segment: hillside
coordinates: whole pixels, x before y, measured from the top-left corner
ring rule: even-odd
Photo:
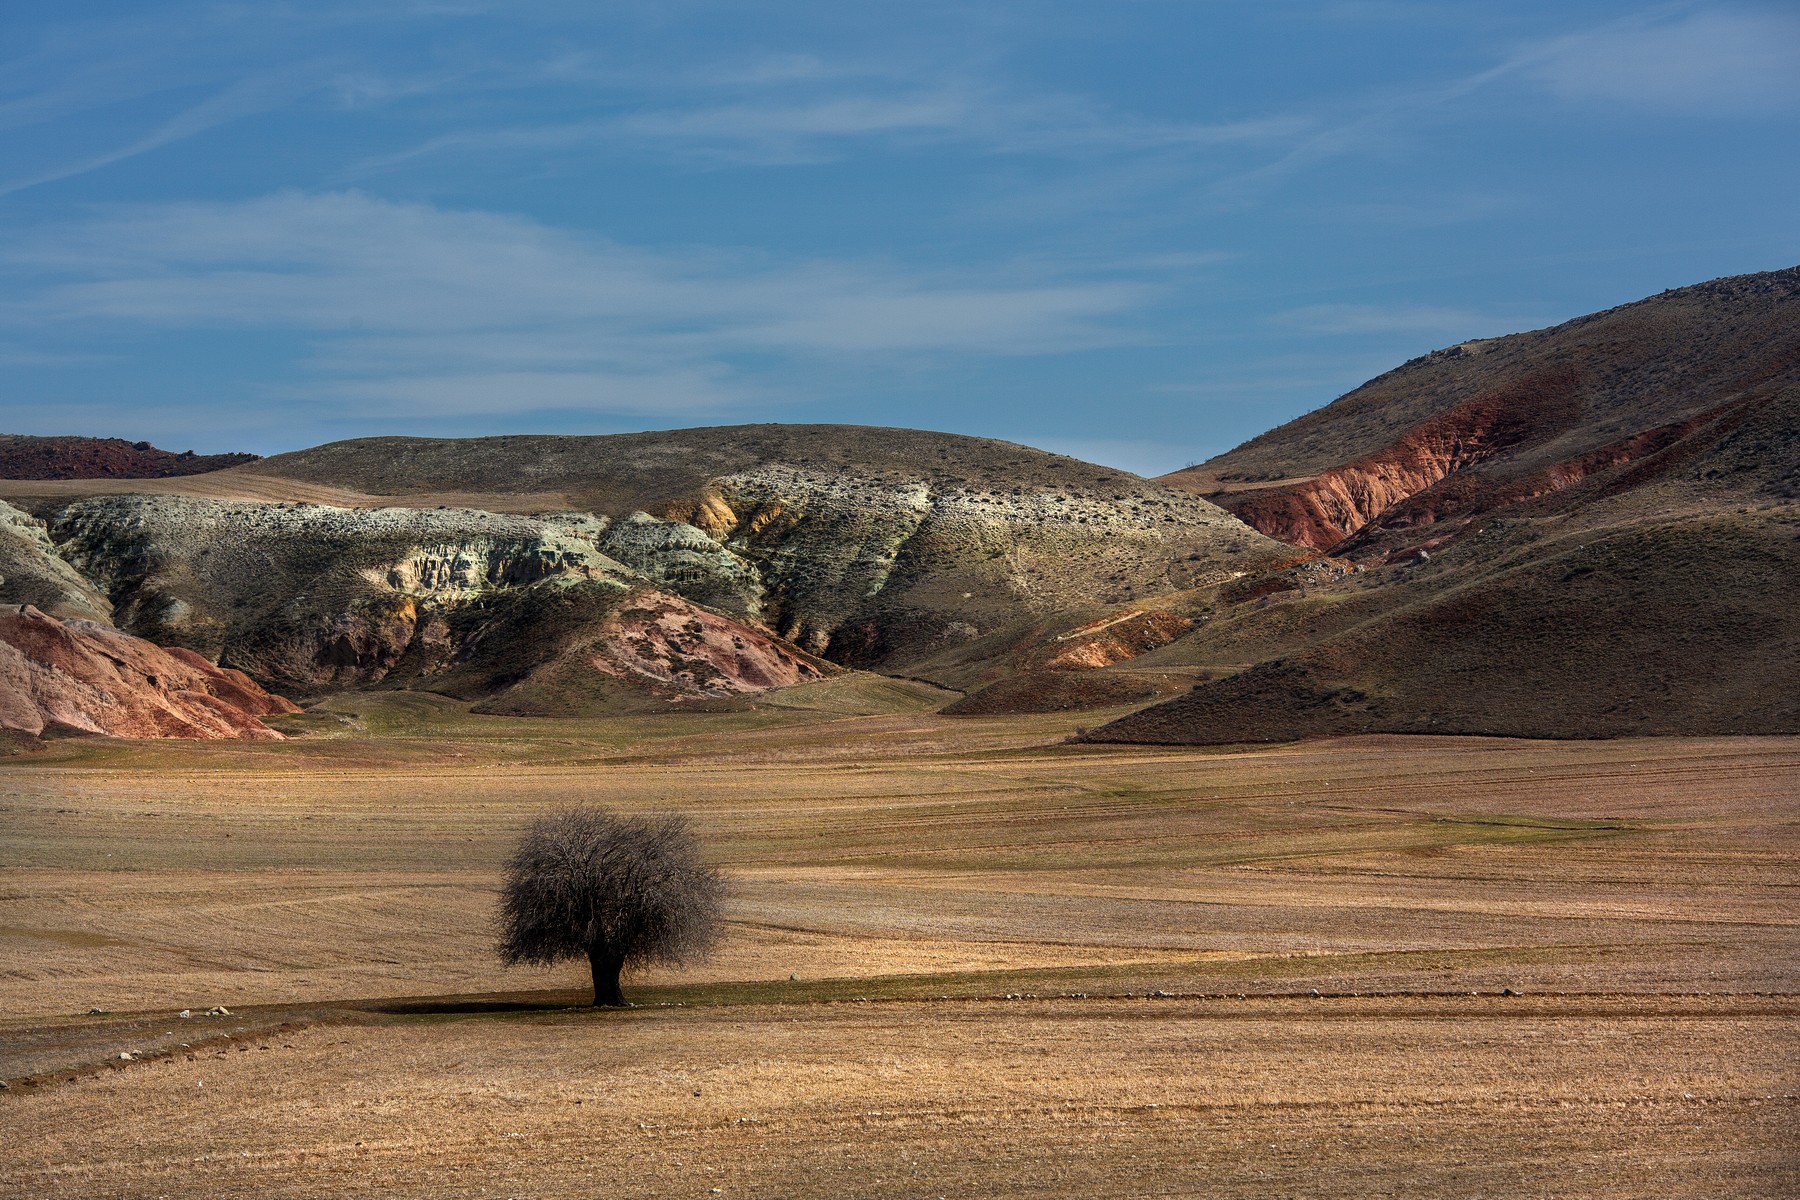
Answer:
[[[1719,732],[1792,732],[1800,728],[1800,608],[1800,363],[1800,269],[1689,287],[1548,330],[1432,354],[1171,481],[1202,488],[1251,522],[1330,552],[1333,570],[1292,570],[1260,578],[1205,634],[1164,651],[1230,675],[1094,731],[1095,740],[1186,742],[1264,740],[1360,731],[1488,733],[1544,737]]]
[[[1800,267],[1685,287],[1549,329],[1453,346],[1404,364],[1321,408],[1198,466],[1163,477],[1163,481],[1205,495],[1271,536],[1333,553],[1391,556],[1445,543],[1487,515],[1527,506],[1534,512],[1565,510],[1688,463],[1747,423],[1755,424],[1800,377]],[[1732,463],[1733,470],[1761,473],[1780,495],[1800,494],[1791,451]]]
[[[417,686],[512,712],[547,713],[577,710],[585,698],[604,704],[737,695],[821,678],[830,668],[763,632],[664,592],[601,549],[606,522],[581,514],[541,518],[452,509],[343,509],[312,505],[247,504],[186,497],[118,496],[79,501],[60,510],[53,526],[64,559],[116,599],[113,616],[122,626],[162,644],[188,647],[297,696],[370,685]]]
[[[196,455],[192,450],[178,453],[159,449],[144,441],[130,442],[123,439],[68,436],[43,437],[19,435],[0,435],[0,479],[66,480],[85,479],[142,479],[187,476],[255,462],[259,456],[243,453]]]
[[[12,484],[7,493],[44,523],[57,556],[93,586],[122,628],[163,643],[190,647],[296,696],[367,685],[421,687],[517,712],[583,711],[629,703],[730,697],[820,679],[840,665],[929,677],[960,687],[1010,674],[1021,644],[1054,643],[1049,658],[1076,652],[1057,638],[1114,610],[1293,559],[1295,554],[1197,497],[1126,473],[1006,443],[913,431],[831,426],[759,426],[603,437],[369,440],[339,443],[129,493],[113,482]],[[1076,667],[1102,666],[1168,640],[1191,622],[1171,615],[1149,639],[1114,631]]]
[[[1201,466],[1156,481],[1009,443],[909,430],[823,425],[722,427],[612,436],[360,439],[179,478],[0,481],[0,599],[194,651],[290,696],[373,688],[430,690],[493,712],[548,715],[653,710],[675,703],[743,705],[796,684],[859,693],[842,669],[866,669],[962,692],[943,707],[952,717],[1148,706],[1090,733],[1098,741],[1235,742],[1374,731],[1557,736],[1800,731],[1800,447],[1800,268],[1688,287],[1548,329],[1454,347],[1405,364],[1332,403]]]

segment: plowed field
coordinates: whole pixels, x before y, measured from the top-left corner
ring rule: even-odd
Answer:
[[[1558,743],[1446,738],[1360,738],[1233,752],[1064,745],[1061,718],[848,717],[794,710],[583,722],[477,718],[416,698],[360,702],[345,724],[282,744],[73,743],[0,765],[0,1118],[8,1132],[0,1195],[42,1196],[1147,1195],[1789,1195],[1799,1191],[1800,740],[1771,738]],[[531,813],[573,799],[691,814],[733,885],[728,939],[705,967],[626,981],[638,1009],[581,1012],[581,970],[502,970],[490,953],[496,868]]]

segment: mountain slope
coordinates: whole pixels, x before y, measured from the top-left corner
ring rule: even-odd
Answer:
[[[1019,616],[1116,603],[1171,590],[1210,570],[1291,557],[1290,550],[1252,532],[1208,502],[1133,475],[1008,443],[920,431],[846,426],[747,426],[594,437],[520,437],[465,440],[379,439],[335,444],[266,460],[236,473],[356,489],[396,499],[412,493],[453,493],[475,507],[493,508],[507,495],[559,496],[567,507],[614,520],[606,552],[673,591],[768,627],[808,650],[842,663],[896,669]]]
[[[1579,488],[1549,506],[1565,508],[1635,474],[1633,468],[1686,443],[1690,457],[1749,420],[1800,380],[1800,267],[1683,288],[1548,329],[1451,347],[1405,364],[1322,408],[1163,481],[1204,494],[1270,535],[1325,551],[1363,557],[1441,543],[1484,516]]]
[[[1553,736],[1800,731],[1800,606],[1800,485],[1800,269],[1691,287],[1549,330],[1427,357],[1182,476],[1253,521],[1330,550],[1342,567],[1305,577],[1297,568],[1264,577],[1203,632],[1172,647],[1192,663],[1249,668],[1096,730],[1095,740],[1190,742],[1265,740],[1366,730]]]
[[[102,591],[65,561],[48,535],[43,523],[10,505],[0,501],[0,604],[30,604],[54,617],[86,619],[110,624],[112,606]]]
[[[276,739],[282,736],[264,725],[260,717],[299,711],[283,697],[270,695],[241,673],[221,669],[189,650],[162,648],[99,623],[82,620],[60,621],[29,606],[0,605],[0,730],[27,738],[90,735],[215,739],[228,738]]]
[[[188,647],[298,696],[375,684],[422,687],[520,712],[567,711],[578,688],[561,698],[546,691],[544,674],[567,675],[572,660],[641,699],[713,698],[820,678],[828,668],[766,634],[657,590],[646,578],[603,552],[607,523],[590,516],[531,517],[449,509],[344,509],[313,505],[250,504],[189,497],[107,496],[76,502],[59,510],[52,526],[61,555],[115,598],[114,617],[121,625],[162,644]]]

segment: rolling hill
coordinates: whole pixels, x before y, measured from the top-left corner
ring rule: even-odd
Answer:
[[[1156,481],[1009,443],[904,429],[760,425],[607,436],[356,439],[179,477],[0,480],[0,599],[186,649],[297,698],[370,687],[436,691],[486,711],[562,715],[741,702],[796,686],[811,696],[848,670],[870,670],[964,692],[943,708],[953,716],[1144,706],[1087,734],[1092,741],[1238,742],[1374,731],[1570,737],[1800,730],[1800,337],[1800,267],[1687,287],[1544,330],[1462,344],[1417,359],[1212,461]]]
[[[1800,505],[1800,268],[1688,287],[1546,330],[1456,347],[1410,362],[1317,411],[1165,481],[1199,490],[1266,532],[1309,545],[1350,569],[1311,579],[1297,571],[1266,579],[1188,658],[1248,668],[1094,731],[1096,740],[1180,742],[1266,740],[1339,732],[1449,732],[1578,737],[1691,732],[1790,732],[1800,727]]]
[[[217,472],[129,489],[119,483],[13,482],[8,494],[41,521],[58,557],[92,585],[121,627],[164,644],[189,647],[294,696],[362,686],[421,687],[514,712],[596,711],[627,704],[730,697],[819,679],[844,666],[915,675],[924,663],[945,663],[944,680],[997,678],[1011,670],[1006,647],[1053,638],[1126,605],[1290,560],[1295,553],[1197,497],[1129,474],[1012,444],[916,431],[834,426],[753,426],[600,437],[389,438],[337,443]],[[37,594],[57,581],[39,562]]]

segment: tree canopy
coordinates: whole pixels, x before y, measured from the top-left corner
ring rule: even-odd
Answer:
[[[500,953],[506,963],[549,964],[586,955],[593,973],[596,1005],[624,1005],[619,979],[622,969],[655,961],[682,963],[706,952],[717,938],[724,887],[718,871],[702,862],[689,822],[681,816],[626,818],[601,807],[581,806],[549,812],[531,823],[504,869]]]

